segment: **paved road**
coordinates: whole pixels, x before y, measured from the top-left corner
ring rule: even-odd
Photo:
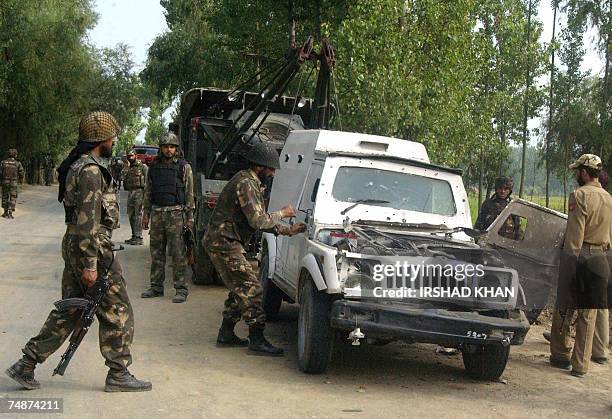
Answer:
[[[63,397],[65,417],[217,417],[221,418],[264,417],[470,417],[479,416],[518,417],[612,417],[612,367],[595,365],[587,378],[578,379],[547,366],[547,346],[538,327],[532,330],[525,345],[513,348],[509,364],[501,383],[480,383],[466,377],[460,357],[436,354],[433,346],[392,344],[382,347],[347,347],[340,352],[327,374],[318,376],[303,375],[296,367],[296,307],[284,306],[280,322],[269,325],[267,332],[273,342],[283,345],[288,355],[282,358],[250,357],[242,348],[218,349],[214,345],[226,290],[218,287],[193,287],[188,302],[181,305],[171,303],[172,291],[162,299],[142,300],[138,294],[147,287],[150,262],[146,246],[129,248],[120,254],[135,312],[136,327],[132,372],[153,381],[153,391],[148,393],[110,394],[102,392],[106,369],[98,350],[95,326],[77,353],[64,377],[52,377],[51,373],[60,357],[58,353],[36,370],[43,388],[30,392],[21,391],[4,374],[0,378],[0,397]],[[0,219],[0,364],[2,370],[20,356],[20,349],[27,339],[38,331],[59,292],[61,272],[60,243],[63,232],[63,210],[55,199],[57,188],[29,187],[20,195],[15,221]],[[121,242],[130,236],[128,221],[124,219],[114,238]],[[237,333],[246,336],[246,327],[240,326]]]

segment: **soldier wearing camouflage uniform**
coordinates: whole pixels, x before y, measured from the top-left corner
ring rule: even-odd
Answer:
[[[124,167],[124,163],[121,158],[121,157],[116,156],[111,159],[110,170],[113,177],[117,184],[117,189],[118,191],[121,187],[122,179],[122,175]]]
[[[188,293],[188,289],[185,277],[185,271],[187,264],[185,243],[183,237],[184,227],[192,229],[194,222],[195,201],[193,190],[193,178],[191,166],[184,160],[180,158],[179,141],[175,133],[167,132],[161,137],[159,154],[149,169],[144,195],[143,229],[148,229],[150,223],[151,281],[151,285],[149,289],[142,293],[141,298],[159,297],[164,295],[163,286],[165,275],[166,252],[169,248],[173,261],[174,286],[176,293],[172,301],[176,303],[182,303],[186,301]]]
[[[257,143],[246,157],[253,164],[250,169],[241,171],[232,177],[219,196],[202,243],[219,275],[230,291],[226,301],[222,324],[217,339],[218,346],[249,346],[250,351],[260,354],[275,356],[282,356],[283,350],[272,345],[264,338],[265,315],[262,303],[262,287],[250,263],[245,257],[246,249],[255,231],[260,230],[285,235],[292,235],[305,231],[304,223],[296,223],[291,228],[280,225],[280,219],[296,216],[293,208],[290,204],[271,214],[266,213],[262,189],[262,179],[273,176],[275,169],[279,168],[278,155],[274,149],[262,143]],[[234,326],[242,317],[249,327],[249,340],[239,338],[234,332]]]
[[[53,159],[50,154],[45,155],[44,164],[44,178],[45,186],[51,186],[53,182],[53,172],[55,167]]]
[[[495,194],[488,199],[484,201],[480,209],[474,228],[478,230],[485,230],[489,227],[511,200],[510,194],[511,195],[513,187],[513,180],[508,177],[502,176],[495,179]],[[504,227],[505,229],[512,230],[512,235],[516,226],[512,225],[514,220],[510,219],[509,224]]]
[[[15,210],[18,193],[18,184],[23,183],[25,174],[22,164],[16,160],[17,154],[17,149],[8,149],[8,158],[0,162],[0,178],[2,186],[2,206],[4,210],[2,217],[9,219],[13,219],[13,213]]]
[[[62,255],[65,265],[62,277],[62,298],[84,297],[87,289],[94,285],[100,273],[107,271],[112,285],[100,304],[98,311],[100,349],[109,369],[104,390],[109,392],[150,390],[152,386],[150,382],[139,380],[129,373],[128,368],[132,361],[130,350],[134,328],[133,313],[119,261],[113,256],[111,235],[118,222],[119,212],[114,183],[106,163],[120,129],[115,119],[107,112],[93,112],[82,119],[79,128],[79,142],[60,170],[67,169],[62,178],[65,188],[62,197],[65,209],[67,229],[62,241]],[[22,350],[24,356],[5,372],[26,389],[35,389],[41,387],[34,377],[34,370],[37,363],[42,363],[59,348],[73,330],[80,316],[80,310],[57,311],[52,310],[38,335],[30,339]]]
[[[129,219],[132,233],[132,237],[126,241],[127,244],[136,245],[143,245],[142,228],[142,221],[144,197],[144,190],[148,174],[148,167],[135,157],[134,151],[130,151],[127,156],[127,160],[128,166],[124,172],[124,189],[128,191],[127,212]]]

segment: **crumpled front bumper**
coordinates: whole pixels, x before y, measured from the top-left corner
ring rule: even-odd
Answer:
[[[387,339],[398,339],[413,342],[434,343],[449,347],[459,347],[466,344],[489,344],[518,345],[522,344],[530,326],[527,319],[522,311],[513,312],[514,318],[507,319],[482,315],[475,311],[465,312],[426,308],[417,308],[402,304],[393,304],[346,300],[337,300],[332,304],[331,317],[331,326],[336,329],[349,331],[357,327],[368,337]]]

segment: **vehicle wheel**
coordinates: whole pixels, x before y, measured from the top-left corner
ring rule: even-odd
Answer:
[[[490,345],[478,345],[462,350],[463,361],[467,373],[473,378],[480,380],[487,380],[491,381],[499,378],[505,369],[509,356],[510,346],[505,346],[494,344]]]
[[[259,278],[263,291],[263,306],[266,316],[266,320],[272,321],[277,319],[282,303],[283,297],[283,293],[273,282],[268,276],[269,272],[268,251],[267,246],[264,246],[261,254],[261,264],[259,270]]]
[[[331,355],[333,335],[330,325],[330,319],[329,319],[331,304],[331,300],[327,294],[318,291],[314,283],[310,278],[306,278],[303,283],[300,300],[298,326],[298,361],[299,367],[302,372],[313,374],[319,374],[326,371]]]
[[[211,260],[206,252],[199,243],[196,245],[195,256],[194,275],[192,279],[192,282],[197,285],[211,285],[217,282],[218,275],[215,270]]]

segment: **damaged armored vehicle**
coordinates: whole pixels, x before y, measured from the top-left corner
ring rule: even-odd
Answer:
[[[507,242],[525,236],[518,222],[512,238],[500,237],[497,232],[508,232],[495,223],[489,228],[490,244],[478,245],[474,238],[486,243],[487,237],[472,229],[469,206],[460,171],[431,164],[425,147],[419,143],[371,135],[323,130],[297,130],[290,132],[280,156],[281,169],[277,170],[270,197],[269,210],[276,211],[289,201],[297,210],[296,220],[308,224],[307,233],[289,237],[264,233],[262,240],[260,278],[263,286],[266,315],[272,319],[278,315],[283,300],[299,304],[298,337],[298,359],[300,370],[309,373],[325,372],[331,357],[333,343],[339,339],[384,343],[396,340],[431,343],[460,349],[467,373],[478,379],[496,379],[504,372],[511,345],[521,345],[530,326],[527,316],[541,301],[529,309],[517,271],[501,257],[500,250],[515,256],[513,262],[524,263]]]

